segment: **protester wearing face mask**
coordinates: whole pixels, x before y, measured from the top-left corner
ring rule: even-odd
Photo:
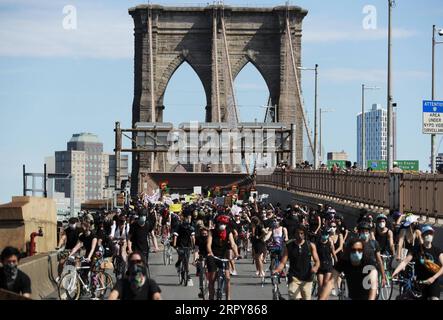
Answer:
[[[372,226],[366,222],[362,222],[357,226],[359,238],[364,242],[365,248],[365,254],[370,262],[377,267],[382,277],[382,285],[386,285],[386,276],[385,272],[384,265],[381,255],[381,251],[379,243],[375,240],[371,238],[371,234]]]
[[[398,243],[398,247],[396,257],[397,261],[403,260],[409,252],[411,252],[415,246],[419,243],[423,244],[421,233],[419,226],[418,219],[419,217],[415,215],[410,214],[406,216],[406,217],[400,228]]]
[[[147,268],[144,260],[141,254],[137,252],[132,252],[128,258],[128,268],[127,277],[118,280],[108,299],[111,300],[161,300],[161,290],[155,281],[149,278],[147,274]]]
[[[215,229],[210,232],[208,236],[207,243],[208,259],[207,257],[208,279],[209,299],[212,300],[214,299],[215,290],[214,285],[215,283],[217,270],[222,267],[222,263],[218,260],[214,259],[213,256],[223,259],[227,259],[230,247],[233,251],[234,255],[233,259],[237,259],[238,255],[237,246],[235,242],[233,234],[228,226],[230,219],[227,215],[219,215],[216,219]],[[228,267],[225,273],[226,279],[226,299],[230,300],[231,296],[230,279],[230,273]]]
[[[318,292],[319,296],[324,289],[327,283],[331,280],[332,276],[333,265],[337,262],[337,257],[335,254],[334,245],[330,234],[333,231],[325,230],[321,234],[316,244],[317,249],[320,262],[320,267],[317,274],[318,286]]]
[[[380,245],[380,249],[383,254],[392,255],[395,253],[395,249],[393,232],[387,227],[387,217],[383,214],[379,214],[381,215],[377,216],[376,223],[377,224],[376,229],[375,238],[379,244]]]
[[[31,294],[31,281],[28,275],[27,275],[22,271],[18,269],[18,265],[20,253],[19,253],[18,249],[11,247],[5,247],[1,254],[1,259],[2,267],[0,267],[0,289],[2,289],[22,295],[27,298],[30,298]]]
[[[443,273],[443,251],[439,248],[433,245],[434,234],[434,230],[431,226],[427,225],[421,229],[423,240],[423,244],[417,243],[413,249],[396,269],[393,274],[395,278],[411,261],[415,262],[415,269],[418,282],[419,281],[423,281],[424,285],[422,289],[422,299],[433,300],[439,300],[440,294],[440,287],[438,279]]]
[[[81,231],[77,226],[77,222],[78,222],[76,218],[71,218],[67,227],[63,230],[56,250],[59,250],[58,255],[58,276],[56,280],[58,281],[63,271],[63,267],[65,263],[67,258],[72,250],[78,242],[79,236]],[[64,247],[64,249],[60,249]]]
[[[376,300],[378,281],[378,272],[376,267],[371,260],[367,256],[367,250],[365,250],[365,244],[363,240],[358,238],[353,238],[350,242],[345,251],[342,257],[334,267],[333,274],[333,280],[329,281],[326,285],[320,296],[320,300],[328,300],[334,284],[343,272],[345,277],[349,294],[349,298],[352,300]]]
[[[154,228],[154,223],[149,218],[148,220],[146,215],[140,215],[137,220],[130,227],[128,236],[129,240],[128,241],[128,249],[129,253],[136,251],[142,253],[145,260],[148,265],[149,261],[149,244],[148,237],[151,232]]]

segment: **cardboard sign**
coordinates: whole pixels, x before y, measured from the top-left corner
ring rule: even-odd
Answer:
[[[202,193],[202,187],[200,186],[194,186],[194,192],[192,193],[197,194],[201,195]]]

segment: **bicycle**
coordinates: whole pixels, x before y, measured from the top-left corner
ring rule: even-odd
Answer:
[[[281,294],[279,289],[279,285],[281,282],[281,278],[279,274],[273,274],[271,277],[272,287],[273,285],[272,294],[273,300],[285,300]]]
[[[382,282],[382,276],[380,272],[379,275],[379,288],[380,288],[377,293],[379,301],[380,300],[391,300],[392,295],[393,291],[392,280],[392,271],[390,267],[390,264],[392,257],[391,255],[381,255],[383,262],[386,278],[386,283],[383,287]]]
[[[337,295],[339,299],[340,300],[344,300],[348,299],[348,290],[346,280],[344,273],[341,273],[340,275],[341,281],[340,286],[339,286]]]
[[[191,250],[192,249],[188,247],[184,247],[182,248],[177,248],[177,252],[180,260],[180,263],[178,273],[179,281],[179,285],[183,285],[186,286],[189,279],[190,279],[189,274],[189,261]]]
[[[417,280],[415,272],[415,262],[410,262],[402,273],[399,274],[399,278],[395,279],[392,279],[393,283],[399,285],[399,294],[396,298],[396,300],[419,300],[423,297],[421,285],[423,285],[423,282]]]
[[[168,265],[170,265],[172,261],[172,248],[170,239],[165,237],[162,241],[164,246],[163,255],[163,261],[165,266]]]
[[[82,295],[91,294],[91,299],[103,299],[108,291],[112,290],[114,284],[111,276],[102,269],[92,271],[90,266],[82,266],[82,264],[86,262],[86,260],[72,257],[69,257],[67,263],[71,267],[67,273],[61,278],[58,287],[59,300],[78,300]],[[78,261],[80,261],[80,266],[76,266]],[[87,270],[88,272],[85,276],[84,272]]]
[[[311,294],[312,297],[318,297],[318,281],[317,276],[318,275],[314,274],[313,278]]]
[[[119,249],[118,254],[113,257],[113,259],[114,273],[117,280],[119,280],[123,278],[126,272],[127,265],[123,258],[122,253],[124,242],[125,241],[121,239],[119,240],[113,240],[114,244],[119,246]]]
[[[199,279],[199,292],[198,297],[204,300],[208,300],[209,298],[208,283],[206,276],[206,260],[203,256],[199,256],[198,261],[197,259],[196,267],[199,273],[198,275]]]
[[[218,268],[217,272],[216,285],[217,285],[216,292],[216,300],[221,300],[223,299],[223,295],[226,289],[226,281],[227,283],[226,274],[226,270],[228,270],[228,267],[229,259],[224,259],[213,256],[214,259],[220,261],[222,265],[222,266]],[[226,295],[226,299],[227,301],[227,297]]]

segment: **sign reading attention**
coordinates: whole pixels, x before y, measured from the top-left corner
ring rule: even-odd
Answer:
[[[423,101],[423,134],[443,134],[443,101]]]

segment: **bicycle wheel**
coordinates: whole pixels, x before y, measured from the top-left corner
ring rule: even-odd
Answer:
[[[165,266],[168,265],[168,252],[169,244],[165,244],[164,246],[163,255],[163,261]]]
[[[318,286],[317,275],[314,275],[312,286],[311,296],[313,297],[317,297],[318,295]]]
[[[169,244],[168,246],[167,257],[167,265],[170,265],[172,262],[172,248]]]
[[[339,295],[338,293],[339,300],[346,300],[348,296],[347,289],[346,279],[342,279],[339,290]]]
[[[67,272],[61,279],[58,286],[58,291],[59,299],[62,300],[78,300],[80,295],[81,284],[79,278],[78,280],[77,274],[72,272]]]
[[[379,299],[382,300],[391,300],[393,289],[392,283],[391,276],[389,272],[387,272],[386,275],[386,284],[385,286],[381,286],[381,282],[380,280]]]

